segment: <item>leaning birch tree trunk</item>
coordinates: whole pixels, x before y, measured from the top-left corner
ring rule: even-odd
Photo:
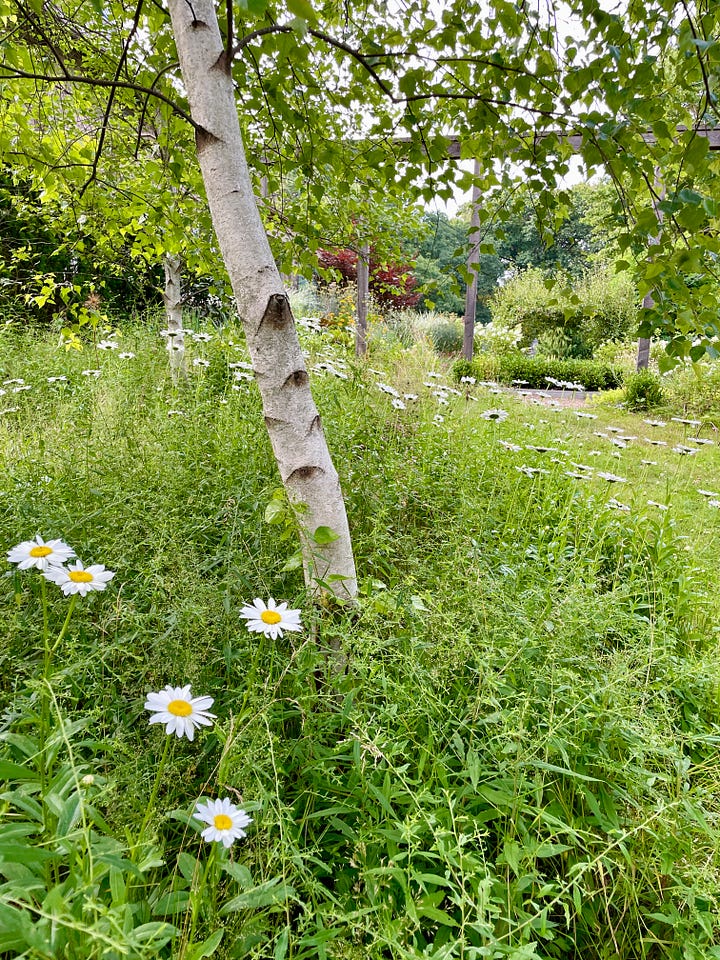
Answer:
[[[163,260],[165,276],[165,285],[163,295],[166,313],[167,325],[167,346],[173,383],[188,379],[185,357],[181,283],[182,261],[181,257],[167,253]]]
[[[290,502],[298,507],[305,582],[314,593],[325,589],[342,599],[352,599],[357,593],[356,573],[344,501],[337,473],[332,462],[312,394],[290,306],[256,204],[241,136],[229,60],[220,34],[213,0],[168,0],[178,57],[196,131],[197,154],[216,235],[237,303],[262,400],[265,421],[278,467]],[[318,528],[330,528],[337,539],[327,542],[326,529],[317,534]]]

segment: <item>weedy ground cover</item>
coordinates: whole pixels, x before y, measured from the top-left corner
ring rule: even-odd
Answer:
[[[238,331],[210,330],[210,341],[190,342],[188,383],[173,386],[162,341],[150,325],[122,324],[113,347],[64,353],[50,337],[3,330],[0,351],[2,382],[0,401],[0,540],[7,550],[38,535],[66,540],[84,560],[115,571],[106,588],[78,598],[59,644],[70,602],[37,572],[6,565],[0,600],[2,726],[0,730],[0,953],[3,957],[354,958],[702,958],[720,956],[718,814],[719,683],[716,572],[720,546],[720,455],[711,428],[666,419],[662,426],[611,408],[552,409],[491,387],[453,383],[423,349],[386,348],[361,366],[323,334],[303,329],[317,399],[346,497],[361,581],[360,606],[344,612],[310,604],[295,559],[292,512],[285,509],[254,386],[244,375],[247,357]],[[167,684],[213,698],[214,721],[188,741],[149,723],[144,701]],[[253,820],[231,846],[201,838],[196,803],[225,796]],[[246,603],[270,596],[300,611],[303,629],[272,638],[247,630]],[[347,662],[338,670],[329,652],[339,644]]]

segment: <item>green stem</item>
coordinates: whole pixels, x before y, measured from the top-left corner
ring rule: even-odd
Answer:
[[[213,842],[210,851],[202,876],[199,883],[193,892],[192,897],[191,917],[190,928],[188,936],[188,946],[193,945],[198,916],[202,900],[202,895],[206,887],[208,876],[211,870],[215,865],[217,842]],[[213,885],[215,888],[217,884],[216,877]]]
[[[50,654],[54,653],[64,638],[66,634],[70,621],[74,607],[77,601],[78,594],[73,594],[71,598],[66,618],[59,634],[54,644],[51,649]]]
[[[163,751],[158,768],[155,780],[148,803],[143,821],[141,825],[136,844],[133,853],[133,860],[135,852],[139,850],[142,844],[146,830],[154,809],[169,751],[171,735],[166,733]]]

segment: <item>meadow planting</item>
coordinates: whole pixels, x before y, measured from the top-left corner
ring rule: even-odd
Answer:
[[[0,330],[0,540],[5,558],[0,599],[0,957],[33,960],[252,958],[256,960],[611,960],[702,960],[720,956],[720,641],[716,578],[720,553],[720,453],[714,416],[675,406],[634,413],[618,406],[617,390],[604,402],[548,397],[453,372],[429,347],[379,340],[363,362],[311,319],[299,323],[314,393],[347,503],[360,580],[359,603],[350,607],[306,595],[297,540],[297,509],[286,501],[270,447],[244,339],[238,328],[192,325],[185,335],[187,376],[173,379],[159,319],[149,314],[66,349],[53,334],[10,325]]]

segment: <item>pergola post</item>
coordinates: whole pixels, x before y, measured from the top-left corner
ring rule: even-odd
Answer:
[[[367,350],[367,312],[369,293],[369,264],[370,250],[368,242],[363,242],[359,248],[357,264],[357,303],[356,307],[357,317],[355,345],[355,352],[357,357],[363,357]]]
[[[638,341],[638,348],[636,366],[636,371],[649,368],[651,339],[640,337]],[[659,206],[659,201],[665,198],[665,188],[660,175],[659,167],[655,167],[655,187],[658,193],[657,198],[653,197],[653,206],[658,224],[661,227],[663,220],[663,213]],[[648,292],[643,299],[642,305],[643,309],[651,309],[656,304],[652,292]],[[649,243],[653,245],[660,245],[660,232],[658,234],[650,239]]]
[[[466,288],[462,354],[463,358],[470,361],[473,357],[474,345],[474,333],[476,313],[478,278],[478,266],[480,239],[480,223],[479,210],[480,190],[477,182],[480,172],[480,163],[476,158],[473,171],[474,177],[472,193],[470,231],[469,237],[470,243],[470,250],[467,263],[467,268],[471,278]]]

